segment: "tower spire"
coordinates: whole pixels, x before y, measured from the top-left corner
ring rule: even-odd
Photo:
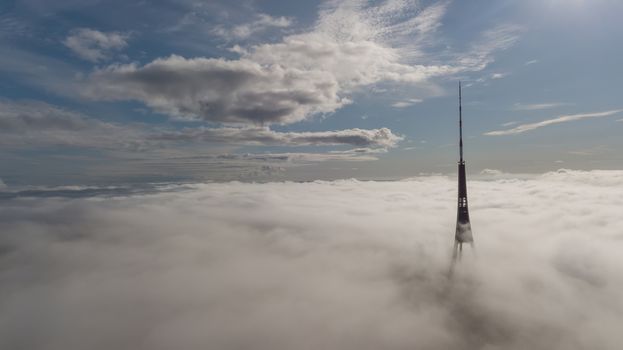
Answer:
[[[463,149],[462,128],[462,98],[461,85],[461,81],[459,81],[458,91],[459,95],[459,128],[460,140],[459,144],[460,152],[460,162],[462,163],[464,162],[463,157]]]
[[[454,257],[461,254],[463,242],[473,244],[473,238],[471,229],[471,225],[469,217],[467,195],[466,177],[465,162],[463,158],[462,122],[462,99],[461,84],[459,80],[459,143],[460,159],[458,165],[458,196],[457,219],[455,238],[455,244]]]

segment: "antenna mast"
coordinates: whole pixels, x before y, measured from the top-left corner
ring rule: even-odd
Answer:
[[[460,140],[459,144],[460,148],[460,163],[464,163],[463,156],[463,150],[462,129],[462,104],[461,85],[461,81],[459,81],[459,88],[458,86],[459,92],[459,120]]]

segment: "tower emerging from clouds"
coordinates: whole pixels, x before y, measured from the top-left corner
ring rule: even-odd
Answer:
[[[473,239],[469,217],[466,180],[465,162],[463,158],[462,124],[462,105],[461,84],[459,81],[459,145],[460,159],[458,165],[458,199],[457,218],[455,238],[454,256],[461,255],[463,243],[473,243]]]

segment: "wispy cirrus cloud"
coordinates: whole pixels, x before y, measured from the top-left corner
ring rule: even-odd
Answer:
[[[490,78],[495,80],[504,78],[508,76],[510,74],[508,73],[493,73]]]
[[[533,130],[550,125],[574,121],[591,118],[598,118],[611,116],[623,112],[623,108],[622,109],[614,110],[599,112],[579,114],[569,115],[565,115],[535,123],[523,124],[511,129],[486,132],[484,135],[493,136],[509,135],[518,134]]]
[[[511,121],[501,124],[502,126],[506,127],[518,124],[518,122],[516,121]]]
[[[420,103],[424,100],[420,99],[406,99],[408,100],[398,101],[396,102],[391,104],[392,107],[397,108],[404,108],[409,107],[418,103]]]
[[[32,28],[30,24],[26,23],[18,18],[7,13],[2,13],[4,14],[0,14],[0,38],[9,37],[19,37],[28,36],[32,35]]]
[[[473,86],[476,84],[480,84],[487,85],[493,80],[497,80],[505,78],[511,74],[507,72],[501,73],[503,72],[498,72],[496,73],[491,73],[473,80],[473,82],[469,82],[464,86],[469,87]]]
[[[494,55],[497,51],[505,50],[513,46],[519,40],[521,32],[525,29],[520,26],[513,24],[500,24],[494,28],[484,31],[481,37],[472,45],[471,49],[465,52],[454,54],[459,66],[465,71],[478,71],[482,70],[495,60]]]
[[[559,102],[550,102],[546,103],[537,103],[533,104],[515,103],[512,108],[513,110],[518,111],[527,111],[538,110],[551,109],[563,106],[569,105],[569,103]]]
[[[223,25],[219,25],[211,30],[212,34],[229,41],[236,40],[246,39],[253,35],[260,33],[272,28],[282,29],[290,27],[294,21],[292,18],[282,16],[278,17],[274,17],[263,13],[256,14],[254,19],[243,24],[239,24],[231,27],[227,27]]]

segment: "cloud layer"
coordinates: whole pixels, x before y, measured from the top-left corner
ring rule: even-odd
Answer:
[[[472,220],[477,248],[476,256],[468,251],[451,279],[447,276],[455,213],[455,180],[444,177],[420,177],[401,182],[363,182],[353,181],[254,184],[228,183],[172,187],[159,194],[77,199],[27,198],[0,201],[0,230],[0,348],[74,349],[232,349],[237,348],[272,349],[527,349],[617,349],[623,310],[619,220],[623,194],[623,172],[611,171],[579,172],[563,171],[519,179],[501,174],[470,182]]]
[[[360,147],[391,148],[404,138],[394,134],[389,128],[371,129],[362,129],[358,128],[334,131],[306,132],[279,132],[273,131],[266,127],[260,128],[222,128],[188,129],[183,131],[163,133],[152,137],[157,140],[180,141],[226,142],[233,144],[298,146],[313,145],[317,146],[326,145],[350,145]]]
[[[262,146],[349,146],[356,147],[353,152],[365,148],[371,151],[387,150],[396,146],[404,138],[387,128],[371,129],[361,129],[357,128],[342,130],[307,132],[279,132],[271,130],[267,127],[254,127],[189,128],[178,131],[163,127],[155,128],[142,124],[121,125],[102,121],[80,113],[41,102],[0,100],[0,145],[15,148],[37,148],[55,146],[86,147],[104,149],[117,149],[151,151],[165,147],[186,146],[190,143],[201,143]]]

